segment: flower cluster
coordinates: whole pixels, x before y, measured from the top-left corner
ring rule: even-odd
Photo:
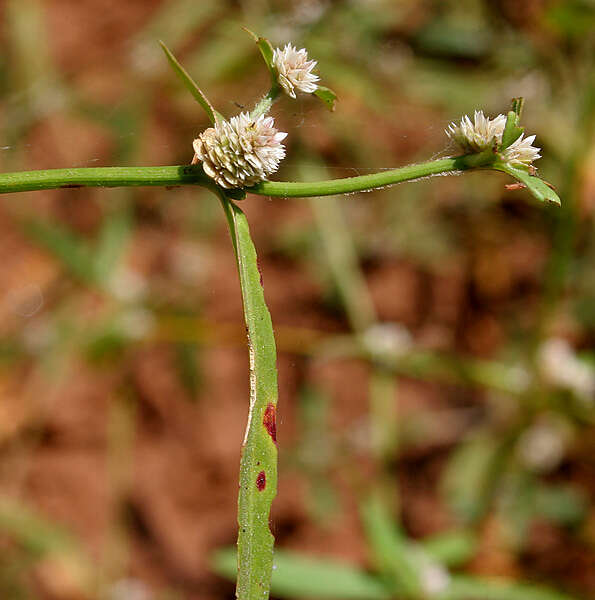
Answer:
[[[312,72],[317,63],[315,60],[308,60],[307,51],[304,49],[297,50],[293,45],[288,44],[282,49],[278,48],[274,50],[273,57],[273,63],[278,73],[278,81],[282,88],[291,98],[296,98],[296,90],[306,93],[313,93],[317,90],[319,77]]]
[[[480,152],[497,144],[501,143],[502,137],[506,122],[506,117],[501,114],[493,119],[486,117],[482,111],[475,111],[473,123],[466,114],[461,120],[460,124],[451,123],[446,130],[446,134],[452,139],[456,141],[463,150],[467,152]]]
[[[446,130],[446,134],[458,144],[464,152],[479,152],[491,148],[499,152],[506,123],[506,117],[501,114],[492,119],[486,117],[482,111],[475,111],[473,122],[466,114],[461,120],[459,124],[452,122]],[[501,150],[501,156],[504,161],[512,165],[523,166],[527,167],[540,157],[540,148],[534,147],[533,143],[535,139],[534,135],[526,137],[522,135],[506,148]]]
[[[285,148],[281,142],[288,135],[275,129],[273,118],[260,113],[258,106],[252,116],[247,113],[242,113],[227,120],[219,120],[211,127],[202,132],[194,141],[195,161],[201,161],[205,173],[220,186],[227,189],[249,187],[263,180],[278,169],[279,163],[285,156]],[[309,60],[305,49],[298,50],[289,43],[282,49],[277,48],[273,53],[272,64],[276,70],[278,84],[292,98],[296,98],[296,90],[311,94],[316,91],[319,77],[311,72],[317,61]],[[271,100],[266,109],[270,108]]]
[[[201,133],[192,144],[197,157],[202,163],[205,173],[223,188],[240,188],[255,185],[277,170],[280,162],[285,156],[285,148],[281,142],[288,135],[274,128],[274,118],[263,115],[254,120],[246,113],[242,113],[230,119],[218,121],[215,125]]]

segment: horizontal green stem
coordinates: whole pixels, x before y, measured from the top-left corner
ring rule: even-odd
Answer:
[[[0,193],[20,192],[62,188],[85,187],[169,186],[197,185],[213,189],[216,185],[203,171],[201,165],[183,165],[177,166],[127,167],[103,167],[56,169],[7,173],[0,174]],[[375,189],[411,180],[454,171],[461,171],[489,165],[493,158],[491,153],[481,153],[441,159],[360,176],[315,182],[284,182],[264,181],[245,191],[260,195],[282,197],[306,197],[332,195],[350,193]]]

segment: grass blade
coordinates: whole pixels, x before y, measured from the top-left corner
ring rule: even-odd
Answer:
[[[481,598],[481,600],[574,600],[572,597],[558,591],[539,586],[519,583],[512,581],[492,579],[484,579],[462,576],[453,576],[447,590],[437,596],[437,600],[475,600]]]
[[[281,598],[315,598],[322,600],[389,600],[392,596],[378,579],[366,573],[360,568],[341,561],[321,557],[311,558],[295,553],[276,550],[274,558],[275,568],[272,579],[272,593]],[[214,556],[213,565],[217,573],[230,578],[235,578],[236,553],[232,547],[218,551]]]
[[[373,495],[365,500],[361,507],[361,517],[368,542],[371,548],[375,565],[378,571],[382,573],[392,590],[402,592],[404,596],[415,598],[421,595],[422,589],[414,553],[407,540],[399,531],[395,522],[380,497]]]
[[[93,259],[90,248],[84,239],[62,225],[57,223],[48,223],[38,220],[32,220],[24,223],[24,231],[29,237],[47,250],[57,258],[66,270],[80,281],[89,284],[96,284]]]

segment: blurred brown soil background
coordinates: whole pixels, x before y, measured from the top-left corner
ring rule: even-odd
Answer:
[[[247,414],[249,365],[232,247],[215,199],[201,189],[92,190],[52,191],[4,196],[0,205],[0,337],[0,495],[69,531],[113,599],[173,598],[215,600],[233,597],[233,585],[213,574],[208,562],[212,550],[235,543],[239,452]],[[75,166],[183,164],[190,161],[192,137],[207,125],[204,116],[168,70],[156,42],[162,36],[226,115],[251,105],[266,86],[266,73],[241,23],[282,42],[305,44],[320,61],[321,76],[341,97],[332,116],[312,99],[282,100],[273,110],[280,129],[289,132],[287,160],[278,179],[336,177],[399,165],[444,153],[444,126],[475,108],[502,113],[513,95],[527,94],[526,125],[550,152],[554,135],[545,131],[555,95],[544,47],[556,47],[570,64],[580,43],[546,21],[555,2],[470,2],[485,28],[457,53],[428,40],[433,22],[447,14],[463,19],[454,3],[410,2],[197,2],[187,18],[180,2],[92,0],[6,0],[0,4],[1,36],[0,162],[2,171]],[[464,357],[523,363],[534,336],[563,338],[580,351],[593,351],[593,286],[565,287],[538,333],[556,217],[519,191],[505,191],[503,177],[475,175],[426,181],[341,200],[378,320],[405,326],[417,347]],[[279,346],[279,412],[280,482],[271,526],[280,547],[367,564],[367,552],[348,470],[358,471],[358,486],[374,486],[380,475],[367,440],[370,365],[360,358],[317,358],[320,341],[352,330],[325,262],[309,201],[248,197],[242,205],[250,220]],[[504,435],[507,425],[557,411],[553,407],[525,414],[508,396],[473,385],[402,375],[393,393],[401,424],[399,456],[386,465],[382,476],[398,483],[400,513],[407,533],[416,539],[455,527],[459,521],[442,496],[440,481],[452,452],[479,427]],[[587,508],[573,527],[535,517],[520,544],[510,544],[502,533],[501,514],[491,509],[477,525],[480,548],[464,569],[466,573],[507,576],[550,584],[595,599],[595,472],[592,419],[580,418],[560,459],[538,478],[579,488]],[[0,533],[0,597],[68,600],[86,597],[79,584],[86,566],[77,559],[36,551],[32,526]],[[71,232],[93,257],[107,219],[123,214],[128,227],[124,244],[101,281],[63,257],[52,235],[35,227],[40,221]],[[595,254],[585,232],[592,232],[595,201],[594,153],[591,139],[574,182],[574,239],[568,271],[582,273]],[[329,400],[328,422],[315,431],[323,466],[303,457],[306,432],[299,402],[305,388],[315,388]],[[522,57],[496,65],[492,46],[504,32],[517,37],[504,48]],[[563,160],[553,150],[542,169],[565,192]],[[333,490],[327,505],[316,500],[316,468]],[[556,113],[556,135],[565,128],[566,116]],[[577,318],[576,303],[586,307],[589,319]]]

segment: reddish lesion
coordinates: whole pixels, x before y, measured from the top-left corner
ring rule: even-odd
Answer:
[[[266,487],[266,475],[265,471],[260,471],[257,476],[256,480],[256,484],[258,491],[263,491]]]
[[[274,443],[276,444],[277,438],[276,433],[276,409],[275,404],[269,403],[266,408],[263,415],[263,424]]]

